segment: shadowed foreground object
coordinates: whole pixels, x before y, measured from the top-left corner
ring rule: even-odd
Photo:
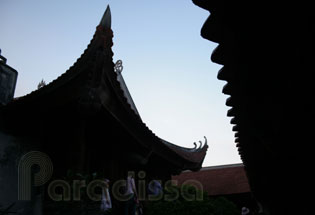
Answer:
[[[235,124],[232,131],[236,131],[236,140],[240,156],[245,166],[251,188],[257,200],[261,204],[265,214],[310,214],[313,208],[311,198],[306,195],[307,191],[314,187],[314,182],[312,173],[313,165],[314,120],[314,96],[315,38],[314,5],[295,2],[278,5],[265,3],[255,4],[253,2],[231,1],[192,0],[195,4],[209,11],[210,15],[201,29],[201,36],[220,45],[211,54],[211,60],[223,66],[218,75],[218,79],[227,81],[222,93],[230,95],[226,104],[232,108],[228,112],[228,117],[233,117],[231,123]]]

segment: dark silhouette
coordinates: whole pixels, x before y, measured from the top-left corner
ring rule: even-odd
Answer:
[[[231,108],[228,112],[228,116],[233,117],[230,123],[235,124],[233,128],[238,149],[245,166],[253,194],[262,207],[265,214],[311,214],[311,198],[305,196],[305,192],[315,185],[311,170],[313,166],[312,161],[313,153],[312,146],[314,135],[314,98],[315,36],[314,7],[310,3],[294,2],[289,2],[279,5],[269,2],[226,1],[192,0],[195,4],[209,11],[210,15],[201,30],[201,36],[219,44],[210,57],[213,62],[224,65],[218,74],[218,79],[228,81],[223,90],[224,94],[230,95],[225,104]]]

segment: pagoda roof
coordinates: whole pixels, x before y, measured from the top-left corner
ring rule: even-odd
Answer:
[[[101,108],[105,109],[114,118],[141,144],[159,156],[169,161],[174,160],[169,157],[175,157],[177,161],[177,167],[180,171],[188,169],[193,170],[199,170],[205,157],[208,146],[207,143],[191,149],[181,147],[163,140],[154,134],[141,119],[122,76],[119,71],[115,71],[115,65],[112,59],[113,53],[111,48],[113,44],[112,40],[113,34],[111,27],[111,16],[109,7],[108,6],[100,23],[97,27],[94,35],[88,46],[83,53],[71,67],[66,72],[50,83],[24,96],[15,99],[7,105],[0,108],[0,113],[2,117],[8,113],[29,114],[23,111],[28,106],[32,106],[35,115],[37,109],[52,109],[61,106],[67,105],[73,101],[77,101],[83,111],[90,112],[96,112]]]

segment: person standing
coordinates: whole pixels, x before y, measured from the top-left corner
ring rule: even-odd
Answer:
[[[155,180],[155,179],[151,181],[148,186],[149,194],[155,196],[161,195],[163,191],[162,186],[159,180]]]
[[[101,206],[101,210],[102,212],[106,212],[108,210],[112,208],[111,197],[110,199],[109,188],[109,181],[108,179],[104,179],[105,183],[105,187],[102,190]]]
[[[241,215],[249,215],[250,213],[249,209],[246,207],[242,207]]]
[[[128,198],[125,203],[124,211],[124,215],[135,215],[136,209],[136,204],[138,201],[137,197],[137,193],[135,183],[132,172],[128,172],[128,174],[126,184],[126,192],[125,194]]]

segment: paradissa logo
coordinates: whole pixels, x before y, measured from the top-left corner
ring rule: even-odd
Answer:
[[[53,165],[51,160],[47,154],[37,151],[31,151],[22,156],[19,163],[18,170],[18,200],[25,200],[27,201],[31,200],[31,196],[32,186],[38,187],[43,185],[49,181],[53,173]],[[179,183],[175,180],[165,181],[164,190],[168,191],[164,194],[163,189],[159,190],[161,192],[155,192],[155,190],[151,190],[153,185],[158,182],[161,186],[161,181],[154,180],[147,183],[145,179],[146,175],[145,171],[141,171],[136,175],[138,176],[137,191],[139,200],[146,200],[155,201],[163,199],[167,201],[172,201],[178,199],[180,195],[187,201],[203,201],[203,186],[199,181],[193,180],[188,180],[183,183],[180,190],[174,188]],[[64,180],[54,180],[49,183],[47,190],[47,192],[50,198],[55,201],[70,201],[71,199],[75,201],[80,201],[82,188],[86,188],[86,193],[89,198],[94,201],[100,201],[102,197],[100,193],[96,193],[95,191],[97,187],[102,189],[107,188],[107,184],[104,180],[96,179],[91,181],[87,184],[85,180],[72,180],[72,187],[69,182]],[[113,197],[120,201],[128,201],[132,196],[124,194],[121,190],[126,187],[126,180],[118,180],[113,183],[111,189]],[[185,185],[189,185],[195,187],[196,193],[189,193]],[[37,166],[39,167],[37,172],[32,174],[32,167]],[[135,178],[135,172],[128,172]],[[58,189],[62,190],[62,194],[55,191]],[[32,178],[34,179],[32,184]],[[152,193],[148,195],[147,193]]]

